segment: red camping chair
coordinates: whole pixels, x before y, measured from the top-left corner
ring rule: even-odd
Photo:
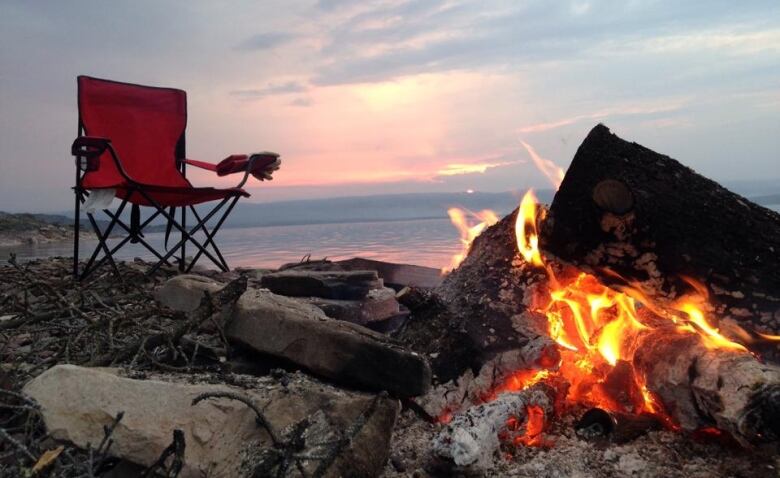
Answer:
[[[269,179],[281,162],[276,153],[260,153],[249,155],[233,155],[217,164],[185,159],[186,94],[183,90],[144,86],[80,76],[78,82],[79,136],[72,145],[72,154],[77,157],[74,258],[74,276],[81,279],[108,261],[118,274],[113,255],[128,242],[141,244],[158,258],[148,273],[152,274],[163,264],[171,265],[171,259],[179,250],[180,256],[175,258],[181,271],[189,271],[203,254],[224,272],[230,269],[214,241],[214,237],[239,199],[251,195],[242,189],[250,174],[260,180]],[[79,274],[79,245],[80,208],[92,191],[108,189],[122,202],[115,211],[103,210],[111,220],[102,231],[90,210],[86,213],[99,242],[81,274]],[[187,164],[216,172],[219,176],[243,172],[243,178],[236,187],[224,189],[194,186],[184,177]],[[182,238],[164,253],[156,251],[144,238],[143,229],[159,216],[167,219],[166,248],[170,232],[175,228]],[[128,234],[110,249],[107,241],[117,225]],[[209,212],[201,217],[194,205],[213,201],[219,201]],[[187,242],[196,247],[197,253],[189,264],[184,260]],[[155,208],[152,215],[141,222],[140,206]],[[194,227],[186,229],[187,208],[198,221]],[[122,212],[131,203],[130,225],[123,220]],[[206,223],[227,205],[210,231]],[[203,243],[193,236],[200,230],[205,236]],[[176,221],[176,208],[181,208],[180,221]],[[102,250],[103,257],[96,260]]]

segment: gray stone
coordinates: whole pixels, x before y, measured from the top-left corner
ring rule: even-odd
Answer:
[[[370,290],[364,300],[338,300],[315,297],[303,299],[307,302],[323,310],[328,317],[358,324],[365,324],[384,320],[399,315],[401,311],[393,289],[385,288]]]
[[[316,442],[340,437],[357,422],[364,420],[365,424],[329,468],[327,476],[377,476],[386,463],[392,431],[400,406],[396,400],[363,394],[339,390],[297,374],[290,375],[284,384],[271,378],[259,379],[238,376],[247,388],[191,382],[195,376],[160,375],[147,380],[137,380],[117,375],[115,370],[85,368],[71,365],[57,365],[26,384],[24,392],[40,404],[47,429],[55,439],[70,441],[81,447],[101,442],[104,427],[121,411],[125,414],[113,434],[112,454],[130,462],[146,466],[152,464],[171,441],[173,430],[178,429],[184,433],[186,448],[182,477],[212,476],[217,477],[250,476],[262,449],[272,448],[268,433],[256,424],[254,412],[238,401],[223,398],[206,400],[192,406],[193,399],[206,392],[231,392],[247,397],[260,407],[277,434],[283,436],[291,426],[308,417],[310,424],[306,429],[306,446],[303,452],[317,454],[323,451]],[[312,460],[305,465],[309,476],[320,462]]]
[[[289,360],[319,375],[341,382],[373,390],[385,390],[398,396],[413,396],[424,394],[430,386],[431,371],[426,359],[402,347],[385,336],[357,325],[329,318],[317,307],[263,290],[249,290],[239,299],[225,328],[228,339],[245,345],[257,351]]]
[[[278,294],[297,297],[319,297],[327,299],[348,300],[359,300],[365,298],[370,290],[381,288],[383,284],[376,271],[325,271],[301,270],[293,269],[263,275],[261,279],[262,286]]]
[[[183,312],[192,312],[197,308],[206,291],[213,293],[221,289],[223,284],[203,276],[191,274],[186,274],[173,277],[166,282],[161,287],[154,291],[155,300],[161,304],[171,309]]]

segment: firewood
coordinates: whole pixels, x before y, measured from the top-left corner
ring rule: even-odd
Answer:
[[[472,407],[461,414],[455,416],[445,428],[433,440],[433,451],[438,457],[450,460],[459,466],[477,465],[486,464],[499,446],[499,433],[506,429],[511,417],[521,421],[526,418],[527,409],[533,406],[541,408],[546,418],[552,413],[555,394],[554,388],[540,384],[522,391],[503,393],[493,401]]]
[[[721,319],[732,318],[751,328],[777,334],[780,328],[780,214],[755,204],[691,170],[673,159],[619,138],[602,125],[598,125],[590,133],[578,150],[554,199],[541,238],[542,249],[595,274],[606,282],[615,283],[615,275],[605,271],[609,268],[629,281],[640,284],[645,293],[655,301],[673,300],[688,288],[684,278],[692,278],[708,286],[714,310]]]
[[[758,361],[753,355],[746,351],[716,349],[708,348],[697,334],[680,334],[666,328],[659,328],[644,336],[632,362],[645,378],[647,389],[661,399],[667,410],[683,429],[691,431],[707,427],[716,427],[731,434],[737,441],[744,445],[778,440],[780,436],[780,367]]]

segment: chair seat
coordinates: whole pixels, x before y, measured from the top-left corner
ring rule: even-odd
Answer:
[[[161,206],[166,207],[172,206],[177,207],[194,205],[206,202],[237,196],[250,197],[250,194],[243,189],[239,188],[229,188],[221,189],[210,187],[172,187],[145,185],[143,189],[145,193]],[[134,190],[128,197],[128,189],[122,187],[117,188],[116,197],[123,199],[127,197],[130,203],[146,206],[153,206],[143,195]]]

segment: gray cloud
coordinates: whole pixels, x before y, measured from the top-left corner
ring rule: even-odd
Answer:
[[[286,32],[267,32],[254,35],[246,39],[237,45],[236,49],[249,51],[270,49],[289,42],[296,36]]]
[[[275,95],[295,93],[301,93],[307,91],[307,87],[300,82],[292,81],[282,83],[271,83],[261,88],[233,90],[228,93],[232,96],[244,99],[255,99]]]
[[[724,25],[761,24],[762,19],[769,27],[780,12],[777,3],[769,1],[757,2],[735,10],[732,2],[720,1],[661,2],[643,3],[616,1],[588,2],[528,2],[508,7],[482,2],[453,4],[442,0],[429,0],[379,6],[348,16],[329,33],[328,41],[322,51],[327,60],[317,72],[313,82],[324,85],[387,80],[404,74],[480,68],[487,66],[514,66],[543,61],[559,61],[579,56],[586,52],[597,54],[601,45],[645,38],[684,33]],[[379,53],[365,54],[373,49]]]
[[[303,107],[309,107],[313,105],[313,100],[310,98],[305,97],[301,97],[295,99],[288,104],[292,106]]]

